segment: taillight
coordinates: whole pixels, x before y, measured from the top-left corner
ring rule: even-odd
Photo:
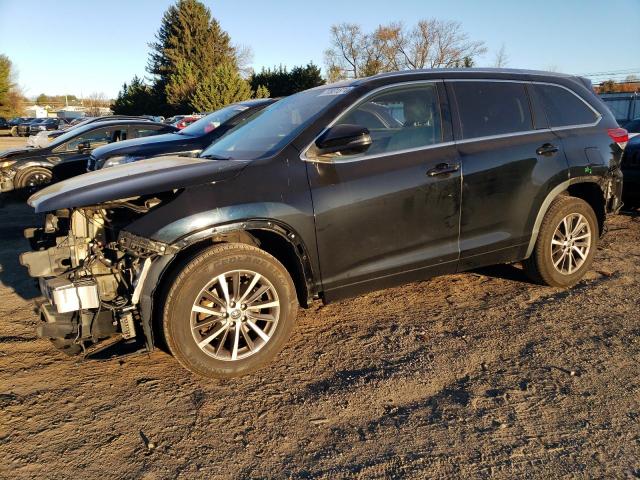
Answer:
[[[629,139],[628,130],[619,127],[617,128],[608,129],[607,132],[610,138],[615,142],[623,149],[625,148],[627,143]]]

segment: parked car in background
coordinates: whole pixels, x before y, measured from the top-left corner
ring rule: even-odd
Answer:
[[[11,135],[15,137],[18,136],[17,131],[17,129],[18,125],[22,123],[33,119],[35,117],[15,117],[8,121],[8,123]]]
[[[162,337],[177,360],[190,371],[208,377],[231,377],[249,373],[275,358],[294,328],[299,303],[308,307],[314,298],[332,302],[373,290],[498,263],[523,262],[525,271],[534,281],[562,288],[576,284],[590,268],[608,214],[620,208],[621,184],[620,159],[627,136],[584,78],[541,72],[509,70],[441,69],[396,72],[314,88],[275,102],[210,145],[198,158],[167,156],[88,173],[36,193],[28,200],[38,213],[46,213],[46,229],[27,230],[35,249],[20,258],[49,300],[42,304],[38,334],[69,353],[78,353],[106,338],[126,338],[152,350],[155,338]]]
[[[107,115],[109,116],[91,117],[85,117],[76,119],[70,123],[66,130],[79,127],[93,123],[97,122],[101,122],[117,120],[129,120],[148,121],[152,121],[146,117],[127,115]]]
[[[184,115],[174,115],[176,116],[172,116],[165,119],[163,123],[172,124],[180,120],[186,116]]]
[[[638,117],[626,123],[624,127],[628,132],[630,138],[640,135],[640,117]]]
[[[16,126],[19,124],[31,118],[28,117],[14,117],[8,121],[8,124],[11,128],[12,126]]]
[[[24,122],[18,125],[18,136],[26,136],[35,135],[41,131],[48,131],[59,130],[67,126],[68,122],[62,118],[50,117],[43,118],[37,118],[27,122]]]
[[[72,120],[71,119],[69,126],[72,127],[92,119],[99,118],[101,117],[79,117]]]
[[[609,93],[599,94],[600,97],[611,111],[619,125],[626,128],[626,124],[637,117],[640,117],[640,93],[624,93]]]
[[[209,114],[181,131],[147,138],[142,138],[105,146],[95,150],[92,154],[87,165],[87,170],[95,170],[140,160],[158,155],[177,154],[189,154],[195,157],[206,147],[221,137],[231,129],[245,121],[275,101],[271,99],[260,99],[235,103]]]
[[[150,119],[143,117],[132,116],[124,115],[110,115],[112,116],[90,117],[85,117],[80,119],[76,119],[64,126],[58,130],[47,131],[46,133],[42,132],[37,133],[35,138],[29,137],[28,145],[40,147],[46,146],[53,139],[74,128],[81,127],[92,123],[128,119],[145,121]]]
[[[15,136],[27,136],[29,128],[32,123],[36,123],[43,120],[42,118],[31,117],[27,117],[27,118],[20,122],[15,126],[15,132],[12,129],[12,135],[15,133],[14,137]]]
[[[201,117],[196,115],[192,115],[190,116],[183,116],[177,120],[171,123],[170,124],[176,127],[181,130],[185,128],[200,119]]]
[[[5,151],[0,153],[0,191],[5,192],[16,190],[32,191],[52,182],[52,179],[62,179],[85,172],[87,160],[92,150],[102,145],[127,139],[168,132],[175,129],[169,126],[144,120],[116,120],[105,122],[95,122],[67,131],[43,148],[30,147]]]
[[[158,122],[163,122],[165,121],[165,117],[164,116],[148,115],[142,115],[141,118],[146,118],[153,121]]]
[[[61,118],[55,118],[49,117],[40,122],[31,124],[29,131],[28,130],[29,135],[35,135],[43,131],[54,131],[63,129],[69,126],[69,122]]]
[[[635,137],[630,139],[625,149],[622,160],[622,169],[624,181],[623,194],[623,201],[627,207],[640,207],[640,135],[636,135]]]

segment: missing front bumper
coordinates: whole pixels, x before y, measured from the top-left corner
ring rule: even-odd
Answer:
[[[97,309],[100,305],[97,283],[93,278],[83,278],[72,282],[64,277],[57,277],[48,280],[40,279],[40,289],[44,295],[56,309],[58,313],[66,313],[90,309]]]

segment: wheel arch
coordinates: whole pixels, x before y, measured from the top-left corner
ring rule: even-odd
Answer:
[[[536,217],[527,249],[525,258],[529,258],[533,252],[537,239],[542,221],[552,202],[560,195],[567,195],[583,199],[593,208],[599,223],[599,231],[601,235],[604,230],[604,224],[606,216],[606,206],[605,193],[602,186],[603,177],[585,176],[569,179],[561,183],[552,189],[541,204]]]
[[[254,245],[270,254],[280,261],[290,274],[295,286],[299,304],[305,308],[309,306],[313,298],[318,292],[318,277],[312,268],[307,248],[299,235],[288,226],[278,221],[263,219],[250,219],[213,227],[189,234],[181,238],[173,244],[175,253],[160,256],[152,262],[144,279],[139,298],[140,313],[148,348],[152,350],[154,343],[154,333],[160,332],[158,320],[163,309],[163,304],[172,276],[203,250],[219,243],[241,243]]]

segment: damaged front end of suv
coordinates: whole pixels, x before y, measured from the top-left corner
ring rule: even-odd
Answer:
[[[40,289],[46,299],[39,307],[41,323],[36,331],[40,337],[51,339],[57,347],[70,354],[86,352],[104,340],[114,338],[128,340],[139,338],[141,321],[138,306],[141,288],[152,257],[172,253],[168,245],[136,237],[123,229],[126,225],[161,203],[164,198],[153,196],[110,202],[97,206],[72,209],[61,209],[46,215],[45,227],[24,230],[34,251],[20,255],[20,263],[28,268],[29,274],[39,280]]]
[[[110,169],[74,178],[40,191],[29,199],[29,204],[45,216],[44,225],[24,231],[33,251],[20,254],[20,263],[28,269],[29,275],[37,279],[44,298],[37,305],[41,322],[37,329],[37,336],[51,340],[56,347],[68,354],[100,355],[112,352],[111,347],[117,346],[118,353],[151,350],[153,341],[149,308],[145,311],[140,307],[143,284],[152,264],[163,264],[163,258],[174,257],[177,247],[128,232],[127,227],[163,206],[167,206],[189,186],[203,182],[212,184],[241,169],[243,165],[178,157],[167,158]]]

